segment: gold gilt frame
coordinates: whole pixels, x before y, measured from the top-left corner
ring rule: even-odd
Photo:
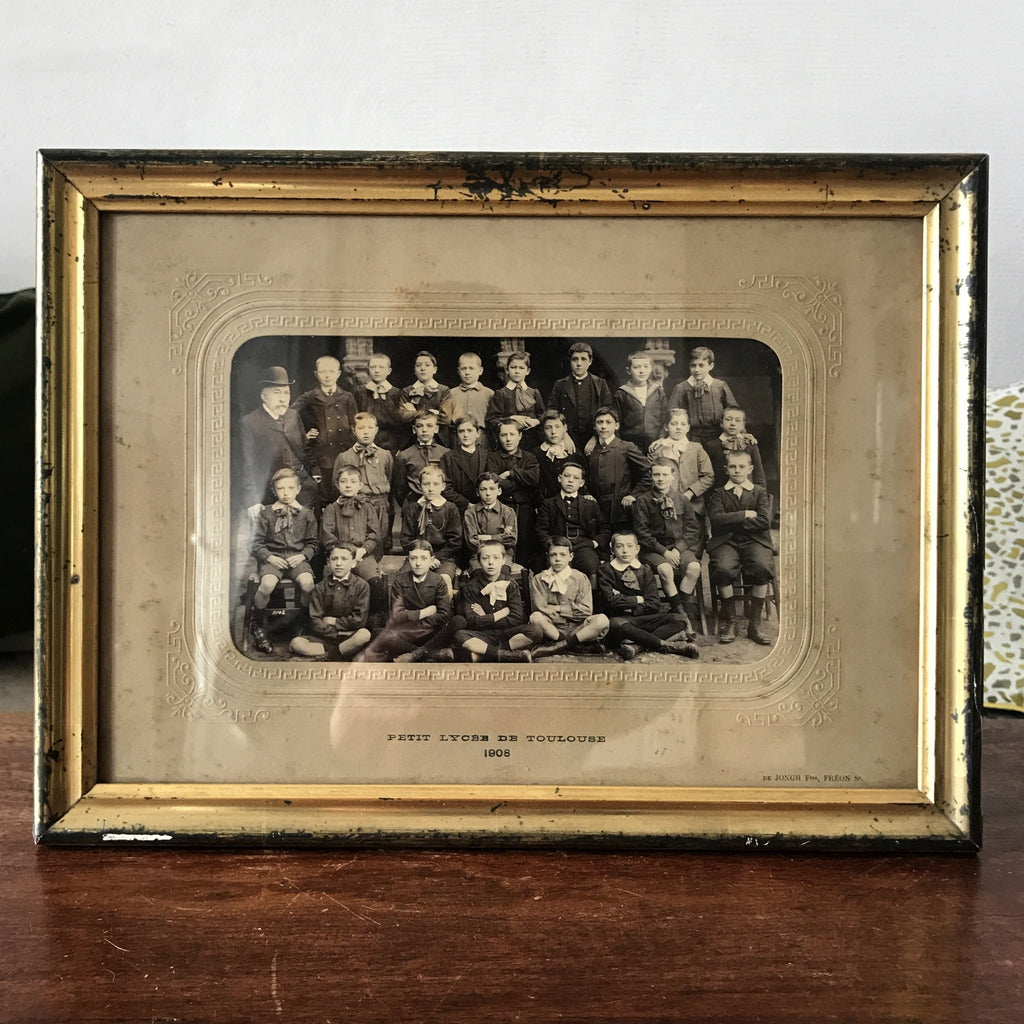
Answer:
[[[976,850],[981,842],[978,781],[986,158],[978,156],[784,156],[73,152],[41,153],[36,839],[49,844],[551,845],[627,847]],[[696,342],[715,347],[724,373],[744,374],[746,351],[770,352],[781,369],[782,397],[771,444],[778,594],[775,642],[726,662],[713,634],[700,638],[701,659],[619,661],[612,653],[518,665],[261,662],[232,641],[231,480],[239,413],[252,406],[241,355],[250,342],[300,361],[329,343],[357,363],[375,344],[399,350],[405,337],[449,357],[463,347],[524,345],[558,363],[575,337],[618,354],[644,347],[675,376]]]

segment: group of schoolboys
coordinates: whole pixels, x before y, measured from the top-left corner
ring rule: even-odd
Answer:
[[[531,361],[525,352],[508,357],[506,386],[494,392],[479,382],[484,368],[478,353],[465,352],[458,361],[459,384],[449,389],[435,380],[436,360],[428,351],[416,354],[413,385],[399,389],[390,382],[390,357],[377,352],[369,357],[368,381],[350,393],[339,387],[340,362],[324,355],[316,363],[317,386],[291,404],[303,426],[308,470],[319,491],[309,508],[298,503],[299,475],[293,467],[277,470],[270,483],[277,500],[258,511],[252,551],[259,566],[251,629],[257,650],[274,652],[263,622],[270,596],[282,577],[292,577],[309,612],[309,631],[291,641],[291,651],[302,657],[378,661],[462,660],[529,661],[600,641],[632,660],[642,649],[698,658],[693,624],[700,621],[696,591],[705,547],[721,602],[719,640],[728,644],[737,639],[735,586],[741,575],[749,586],[747,639],[769,645],[759,625],[773,562],[769,501],[759,452],[727,383],[711,376],[715,355],[705,346],[691,351],[690,376],[666,396],[644,351],[629,356],[627,382],[612,394],[605,380],[591,374],[592,346],[577,341],[569,348],[571,374],[556,383],[547,403],[526,381]],[[378,557],[389,552],[394,510],[407,562],[393,579],[386,623],[374,635],[367,627],[371,581],[379,575]],[[528,619],[514,566],[530,567]],[[315,585],[313,566],[319,554],[327,555],[323,580]],[[267,374],[276,381],[285,371],[275,366]]]

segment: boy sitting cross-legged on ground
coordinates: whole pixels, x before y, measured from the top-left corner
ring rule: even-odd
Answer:
[[[584,574],[571,568],[572,546],[566,537],[553,537],[548,544],[548,568],[530,578],[530,590],[533,610],[527,629],[509,639],[509,647],[516,651],[531,646],[533,658],[570,653],[581,644],[601,639],[607,631],[609,623],[606,615],[593,613],[593,596],[589,581]]]
[[[301,485],[295,470],[284,468],[274,474],[270,482],[278,501],[262,507],[258,514],[252,548],[258,564],[259,585],[253,599],[252,633],[257,650],[267,655],[274,652],[265,628],[267,607],[270,597],[282,578],[291,578],[299,586],[302,607],[307,607],[314,584],[313,571],[309,563],[317,549],[317,530],[315,515],[296,500]]]
[[[685,615],[663,611],[654,572],[638,560],[639,544],[634,533],[618,532],[612,536],[613,559],[599,567],[598,586],[606,610],[611,614],[606,645],[619,645],[619,653],[626,661],[635,658],[640,649],[698,658],[699,652],[695,644],[673,640],[675,636],[690,637],[690,623]]]
[[[385,627],[364,650],[361,660],[374,661],[416,662],[426,660],[446,648],[454,632],[449,591],[442,577],[430,568],[435,556],[428,541],[413,540],[408,551],[407,566],[396,575],[392,584],[390,613]]]
[[[481,542],[478,553],[480,568],[460,587],[458,629],[454,635],[454,644],[466,651],[471,661],[528,662],[533,659],[527,650],[514,651],[502,646],[502,642],[522,631],[523,617],[523,602],[518,583],[505,574],[505,549],[497,539]]]
[[[342,542],[329,551],[324,579],[314,587],[309,606],[311,629],[314,637],[296,636],[289,647],[293,653],[309,658],[350,660],[370,642],[372,636],[366,626],[369,611],[370,591],[368,583],[352,572],[357,560],[356,548],[350,543]]]

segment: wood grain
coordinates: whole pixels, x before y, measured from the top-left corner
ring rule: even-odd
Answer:
[[[14,1022],[409,1021],[808,1022],[838,1021],[1007,1022],[1024,1016],[1024,814],[1024,721],[1002,718],[984,722],[985,850],[979,855],[608,854],[544,852],[316,852],[35,848],[31,841],[31,719],[27,714],[0,714],[0,865],[0,1020]]]

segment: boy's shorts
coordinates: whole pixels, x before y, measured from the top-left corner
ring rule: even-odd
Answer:
[[[741,572],[747,583],[758,585],[769,582],[773,575],[773,555],[761,545],[753,543],[740,544],[736,542],[722,545],[712,552],[710,558],[709,570],[712,581],[719,586],[731,585],[740,579]]]
[[[666,555],[653,551],[649,551],[641,554],[641,560],[655,570],[662,564],[669,564]],[[689,563],[696,561],[699,562],[700,558],[693,550],[686,548],[674,548],[680,555],[680,564],[679,568],[682,572]]]
[[[548,619],[558,632],[558,641],[568,640],[593,622],[599,616],[591,615],[581,622],[571,622],[555,623]],[[593,639],[601,640],[608,633],[607,627]],[[538,634],[542,640],[547,641],[548,638],[537,629]]]
[[[270,563],[260,563],[258,570],[258,575],[261,580],[266,576],[273,576],[279,581],[283,578],[288,578],[296,581],[301,574],[307,573],[312,577],[313,571],[307,560],[303,559],[297,566],[283,569],[277,567]]]

